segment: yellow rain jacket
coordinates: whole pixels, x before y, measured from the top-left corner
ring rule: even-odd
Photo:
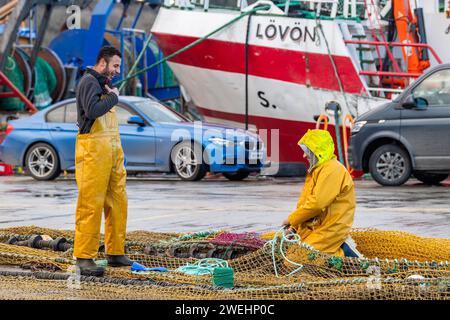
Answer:
[[[297,143],[307,146],[316,156],[318,160],[315,166],[311,168],[307,174],[303,190],[298,201],[297,208],[289,215],[288,220],[291,226],[295,228],[300,236],[302,241],[309,244],[319,251],[338,256],[344,256],[341,246],[349,235],[354,220],[355,204],[355,194],[353,181],[348,171],[336,158],[334,154],[334,144],[331,136],[327,130],[309,130]]]
[[[90,259],[97,257],[100,239],[100,229],[103,209],[105,216],[105,250],[107,255],[123,255],[126,232],[127,211],[126,172],[124,165],[124,155],[121,144],[115,108],[114,106],[108,113],[96,119],[89,133],[77,135],[75,154],[76,169],[75,174],[79,191],[76,212],[76,228],[74,246],[74,257],[79,258]]]

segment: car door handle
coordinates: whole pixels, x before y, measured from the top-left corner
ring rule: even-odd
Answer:
[[[55,127],[54,126],[53,131],[62,131],[63,129],[64,128],[57,126],[59,127]]]

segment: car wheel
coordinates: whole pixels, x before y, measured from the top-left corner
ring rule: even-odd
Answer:
[[[59,159],[56,152],[54,148],[48,144],[44,143],[37,143],[30,148],[27,153],[25,159],[25,166],[27,169],[27,171],[34,179],[42,181],[53,180],[57,178],[60,174],[60,166]]]
[[[191,181],[195,181],[200,180],[206,175],[207,171],[207,167],[203,160],[202,154],[203,152],[202,148],[198,144],[194,149],[194,143],[186,141],[176,145],[173,149],[171,154],[171,158],[173,165],[174,170],[177,174],[182,180]]]
[[[370,157],[369,162],[369,170],[374,180],[384,186],[398,186],[403,184],[410,178],[412,169],[409,155],[399,146],[392,144],[384,145],[376,149]]]
[[[440,183],[441,182],[447,178],[449,176],[446,174],[436,174],[424,172],[414,172],[414,176],[420,181],[428,185],[439,185]]]
[[[223,173],[224,176],[228,179],[232,181],[238,181],[246,179],[249,176],[250,172],[246,171],[236,171],[238,172],[228,173]]]

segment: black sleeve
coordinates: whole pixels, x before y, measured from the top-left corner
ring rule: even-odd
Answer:
[[[80,88],[80,98],[82,99],[81,104],[87,117],[92,120],[93,120],[105,114],[118,103],[118,98],[116,94],[111,92],[104,97],[104,99],[101,99],[103,92],[100,86],[100,84],[95,81],[86,81]]]

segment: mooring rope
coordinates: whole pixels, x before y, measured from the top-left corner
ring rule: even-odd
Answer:
[[[256,7],[246,12],[241,13],[240,15],[234,18],[228,22],[204,36],[194,41],[188,45],[165,57],[145,68],[133,74],[129,75],[125,78],[113,84],[117,86],[159,65],[160,64],[165,62],[174,57],[191,48],[201,42],[209,38],[213,35],[222,30],[233,24],[244,17],[252,14],[260,10],[264,10],[268,8],[268,6],[262,6],[260,7]]]

